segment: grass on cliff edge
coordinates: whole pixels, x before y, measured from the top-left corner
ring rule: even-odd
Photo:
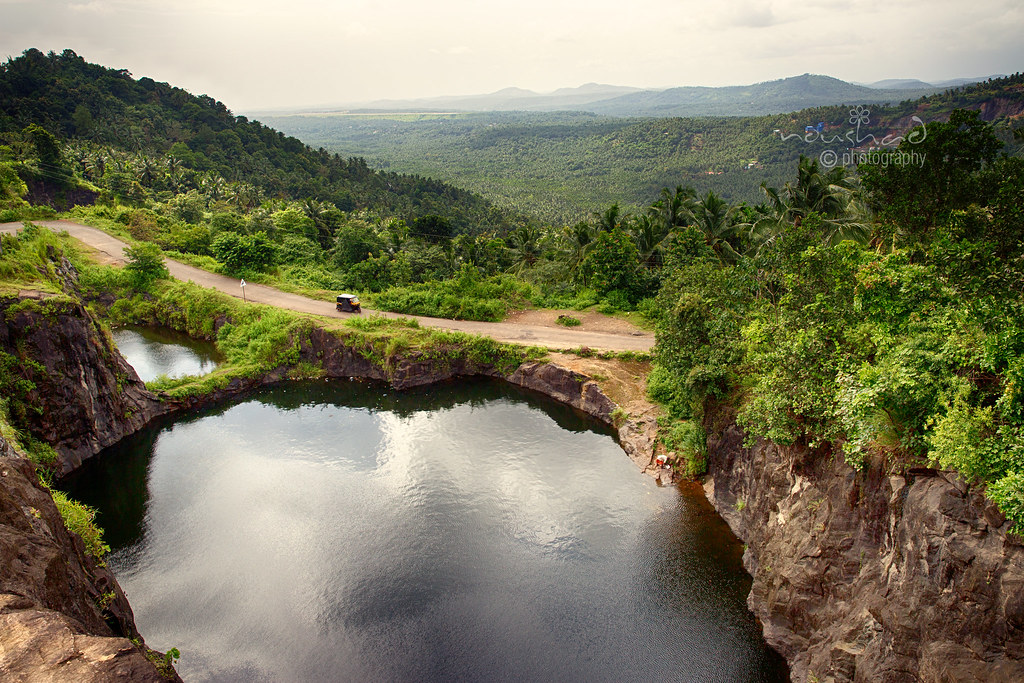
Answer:
[[[376,316],[354,317],[340,323],[260,304],[246,303],[219,292],[188,283],[166,280],[141,283],[123,270],[107,266],[83,265],[80,282],[94,312],[114,325],[127,323],[165,326],[195,337],[214,340],[227,361],[207,376],[157,380],[149,385],[152,390],[165,392],[171,398],[203,395],[225,387],[235,378],[255,378],[281,368],[292,378],[314,378],[323,374],[322,360],[311,355],[311,333],[318,328],[338,337],[347,345],[390,376],[402,358],[412,358],[444,367],[458,361],[490,366],[509,373],[525,360],[542,358],[547,351],[504,344],[481,336],[423,328],[414,321]],[[99,303],[101,298],[112,293],[118,298],[107,307]]]

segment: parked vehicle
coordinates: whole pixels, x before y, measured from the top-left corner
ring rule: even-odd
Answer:
[[[337,296],[336,310],[344,312],[348,312],[361,313],[361,309],[359,300],[355,295],[347,294],[341,294]]]

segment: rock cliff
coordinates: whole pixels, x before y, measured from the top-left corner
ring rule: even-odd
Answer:
[[[6,440],[0,437],[0,618],[0,679],[14,681],[154,681],[179,680],[171,670],[164,676],[147,657],[126,598],[111,573],[87,554],[80,538],[68,532],[50,494],[39,485],[33,465],[15,453]]]
[[[122,358],[109,338],[76,298],[63,296],[34,298],[0,298],[0,350],[17,359],[19,376],[34,386],[23,399],[24,404],[33,408],[24,411],[18,426],[26,429],[36,438],[53,446],[60,457],[55,472],[60,476],[74,470],[82,461],[138,429],[165,409],[153,394],[147,391],[135,372]]]
[[[715,507],[747,546],[743,561],[755,580],[747,603],[762,622],[767,641],[789,660],[793,681],[875,682],[946,681],[1024,681],[1024,549],[995,507],[953,475],[921,468],[891,474],[876,462],[858,474],[832,451],[798,446],[786,448],[761,440],[753,448],[744,448],[742,431],[727,419],[724,426],[709,429],[709,477],[704,488]]]

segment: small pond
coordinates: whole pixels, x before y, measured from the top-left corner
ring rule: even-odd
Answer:
[[[186,335],[167,328],[157,328],[137,326],[121,327],[113,331],[114,342],[121,353],[134,368],[141,379],[146,382],[153,380],[162,375],[173,378],[189,375],[202,375],[212,371],[222,359],[213,342],[194,339]]]

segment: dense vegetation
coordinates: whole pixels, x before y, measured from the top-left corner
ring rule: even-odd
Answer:
[[[809,143],[775,134],[803,134],[805,127],[825,123],[824,134],[844,136],[851,127],[849,106],[829,106],[770,116],[636,119],[603,117],[585,113],[492,113],[422,116],[404,115],[354,116],[325,114],[264,117],[266,122],[311,144],[343,154],[364,157],[376,167],[428,175],[472,189],[506,206],[548,222],[573,223],[615,202],[632,212],[648,204],[663,186],[690,185],[701,193],[712,190],[733,202],[761,202],[760,183],[779,186],[787,180],[801,155],[816,156],[829,146],[818,140]],[[945,119],[953,109],[986,107],[988,119],[1001,121],[1024,110],[1024,78],[1018,75],[957,89],[893,106],[872,106],[859,135],[905,134],[914,124],[912,114],[926,121]],[[1004,142],[1011,139],[1003,126],[999,131]]]
[[[712,404],[732,404],[751,439],[762,436],[783,444],[801,443],[822,454],[837,445],[853,467],[930,464],[959,472],[966,480],[986,485],[989,496],[1024,531],[1024,300],[1021,285],[1024,280],[1024,159],[998,155],[1002,144],[974,112],[956,111],[947,123],[928,123],[927,138],[916,146],[906,142],[877,164],[860,168],[862,186],[839,171],[822,172],[814,162],[802,161],[797,181],[772,194],[774,215],[736,226],[742,229],[725,234],[720,250],[705,235],[674,234],[656,307],[658,346],[649,389],[676,417],[700,425]],[[927,156],[922,166],[901,166],[891,162],[911,149]],[[861,198],[875,211],[873,221],[865,222]]]

